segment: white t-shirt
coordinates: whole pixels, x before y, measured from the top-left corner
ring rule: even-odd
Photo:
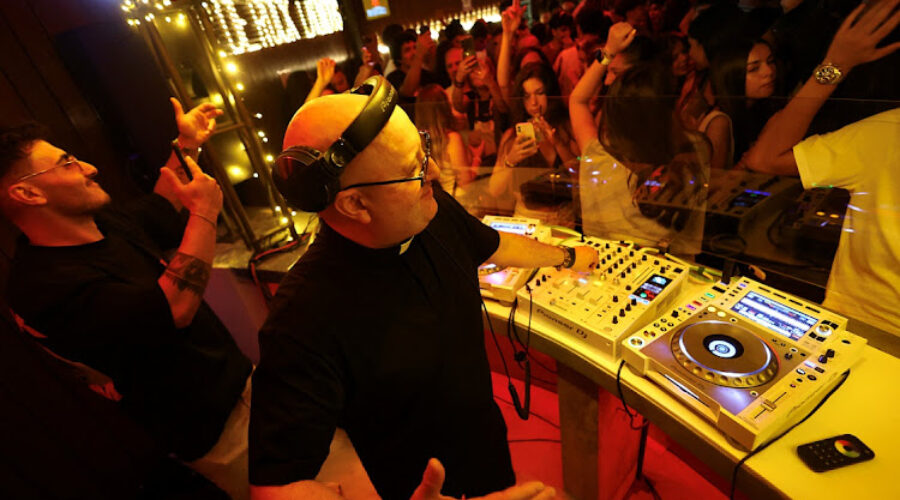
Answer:
[[[810,137],[795,146],[793,151],[804,188],[832,186],[848,189],[851,195],[837,251],[827,285],[824,306],[847,316],[853,317],[900,336],[900,178],[900,107],[854,123],[834,132]]]
[[[584,234],[614,240],[629,240],[644,246],[658,247],[667,245],[672,253],[688,258],[700,253],[703,235],[706,189],[702,186],[708,179],[708,162],[701,170],[704,177],[693,195],[682,194],[671,200],[671,205],[686,211],[684,227],[679,231],[643,214],[633,194],[631,172],[624,164],[609,154],[598,140],[594,140],[587,145],[582,156],[579,175],[579,190]]]

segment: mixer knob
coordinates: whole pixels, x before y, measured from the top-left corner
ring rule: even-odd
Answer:
[[[623,271],[620,274],[621,279],[626,277],[626,273],[627,272]]]
[[[636,269],[637,265],[637,263],[636,262],[632,262],[631,265],[631,269]]]
[[[617,316],[613,316],[612,321],[613,324],[617,324],[618,322],[618,318]]]
[[[646,254],[644,254],[643,256],[642,254],[642,259],[640,260],[644,261],[647,261],[648,259]]]
[[[630,305],[635,306],[637,304],[637,300],[635,298],[631,298]]]
[[[829,358],[833,358],[835,356],[835,352],[834,349],[828,348],[825,354],[825,356]]]
[[[617,253],[622,253],[622,248],[620,247],[617,248]]]
[[[655,266],[660,264],[659,260],[657,259],[656,258],[653,262],[653,266],[654,264]]]
[[[660,273],[663,274],[664,274],[666,269],[665,266],[660,266]]]
[[[618,263],[613,263],[613,269],[617,269],[618,267]]]
[[[610,243],[607,242],[605,245],[606,250],[607,249],[610,249]]]
[[[619,265],[620,264],[624,263],[624,259],[623,258],[619,258],[618,261]]]
[[[629,257],[633,257],[634,255],[634,251],[632,250],[630,251],[629,252]]]
[[[625,310],[627,311],[631,311],[631,304],[626,304]]]
[[[679,314],[680,313],[676,310],[674,310],[671,314],[672,317],[674,318],[678,318]]]
[[[625,315],[625,311],[624,309],[620,309],[619,314],[620,317],[624,317]]]
[[[612,300],[614,303],[619,301],[619,299],[617,295],[613,295]]]

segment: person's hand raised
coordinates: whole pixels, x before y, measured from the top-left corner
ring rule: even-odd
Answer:
[[[436,47],[436,45],[434,41],[431,37],[430,31],[425,31],[427,32],[419,34],[416,43],[416,56],[420,58],[424,58],[428,53]]]
[[[454,77],[456,83],[464,83],[470,74],[478,68],[478,61],[476,55],[470,55],[461,61],[458,67],[456,75]]]
[[[179,133],[178,141],[181,148],[193,149],[197,149],[211,136],[216,124],[215,118],[222,115],[223,111],[217,108],[212,104],[208,103],[202,104],[185,113],[179,100],[173,97],[170,100],[175,114],[176,122]]]
[[[336,64],[335,61],[329,58],[322,58],[318,60],[316,65],[317,69],[317,80],[324,85],[330,84],[335,72],[335,68]]]
[[[222,207],[223,195],[221,190],[215,179],[204,173],[190,156],[186,156],[185,161],[193,177],[191,181],[183,184],[174,171],[168,168],[162,168],[160,172],[161,178],[168,184],[168,188],[188,211],[211,221],[215,221]]]
[[[524,12],[524,8],[521,7],[519,0],[514,0],[512,5],[503,12],[502,15],[501,24],[503,33],[513,34],[519,28]]]
[[[515,139],[505,159],[506,163],[512,165],[516,165],[538,152],[539,146],[535,139],[527,136],[518,136]]]
[[[631,25],[625,22],[620,22],[613,25],[610,29],[608,35],[607,42],[604,48],[609,56],[613,57],[627,48],[635,37],[636,31]]]
[[[876,2],[863,2],[848,15],[836,33],[826,55],[825,62],[833,64],[845,72],[858,65],[876,60],[900,49],[900,41],[883,47],[877,47],[881,40],[895,29],[900,23],[900,10],[896,10],[900,4],[900,0],[881,0]]]
[[[536,481],[510,487],[500,492],[492,493],[482,497],[471,498],[467,500],[549,500],[555,497],[555,488],[547,487],[542,483]],[[446,496],[440,493],[445,477],[445,472],[441,463],[437,459],[431,458],[428,463],[421,483],[409,500],[456,500],[452,497]]]

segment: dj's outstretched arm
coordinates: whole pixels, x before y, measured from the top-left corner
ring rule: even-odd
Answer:
[[[502,266],[529,268],[559,266],[565,263],[567,256],[567,252],[564,248],[543,243],[521,235],[503,232],[499,232],[500,236],[500,243],[496,252],[487,261]],[[597,266],[599,261],[599,254],[594,248],[587,246],[579,246],[575,249],[575,259],[569,268],[578,272],[588,272]]]

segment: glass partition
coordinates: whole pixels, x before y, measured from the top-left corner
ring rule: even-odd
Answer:
[[[489,120],[475,120],[454,111],[458,127],[429,127],[436,137],[434,157],[441,169],[441,185],[475,216],[502,215],[536,218],[546,225],[577,230],[582,234],[661,248],[693,262],[721,269],[729,262],[740,264],[762,281],[777,279],[782,288],[821,302],[839,247],[864,244],[868,255],[897,255],[899,243],[878,235],[886,221],[900,221],[892,186],[883,184],[884,194],[860,189],[849,163],[865,161],[865,170],[896,168],[871,150],[873,144],[895,149],[899,137],[878,137],[879,130],[897,130],[883,125],[898,121],[897,113],[876,114],[865,121],[866,126],[854,126],[852,135],[833,141],[822,141],[820,136],[805,141],[796,160],[789,147],[763,162],[744,154],[754,145],[768,119],[787,104],[787,100],[767,102],[764,114],[730,117],[732,140],[724,156],[696,120],[656,118],[636,120],[611,115],[624,104],[597,100],[597,128],[584,135],[591,139],[580,149],[566,115],[547,124],[526,116],[519,121],[495,112]],[[853,107],[871,114],[900,107],[900,102],[870,101],[844,101],[827,104],[810,129],[837,130],[859,115]],[[637,110],[663,109],[673,98],[647,98],[625,104]],[[433,115],[421,106],[407,110],[419,114],[418,128],[429,128],[426,117]],[[449,153],[456,133],[464,146],[464,159]],[[837,155],[850,155],[846,173],[832,163]],[[532,136],[537,147],[525,148],[515,142]],[[547,109],[566,104],[559,98],[548,98]],[[752,110],[755,103],[740,102],[739,106]]]

